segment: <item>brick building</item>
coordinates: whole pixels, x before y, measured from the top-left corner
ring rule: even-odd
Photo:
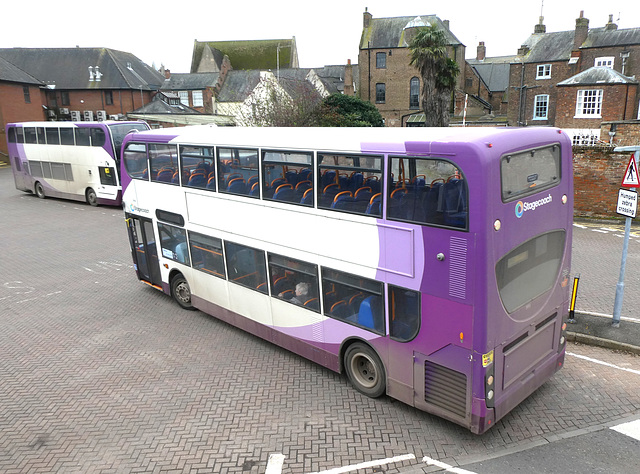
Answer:
[[[360,77],[359,82],[359,98],[375,104],[385,121],[385,125],[393,127],[404,126],[411,115],[420,112],[420,93],[422,81],[418,69],[410,64],[410,52],[408,44],[420,28],[429,25],[435,25],[445,33],[448,43],[447,50],[448,56],[457,62],[461,71],[465,70],[465,47],[449,29],[449,21],[443,21],[434,15],[412,17],[375,18],[366,10],[363,17],[363,30],[359,48],[358,64]],[[462,89],[464,77],[462,73],[458,77],[457,89]]]
[[[41,82],[44,99],[42,104],[46,110],[46,120],[103,120],[113,116],[123,116],[147,103],[163,83],[164,77],[131,54],[106,48],[77,48],[20,48],[0,49],[0,57]]]
[[[7,147],[5,133],[5,124],[20,121],[35,121],[44,120],[45,114],[43,109],[44,97],[41,91],[42,83],[37,79],[26,73],[4,59],[0,56],[0,161],[7,156]]]
[[[552,125],[564,127],[574,138],[574,143],[591,143],[609,138],[600,136],[600,122],[605,121],[625,120],[638,117],[638,82],[632,76],[640,76],[640,28],[619,30],[610,17],[605,27],[589,29],[589,21],[581,11],[574,30],[548,33],[541,17],[532,34],[521,47],[510,65],[508,108],[508,120],[511,125]]]

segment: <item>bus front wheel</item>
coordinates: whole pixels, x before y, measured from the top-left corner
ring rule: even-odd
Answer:
[[[350,382],[360,392],[372,398],[376,398],[382,396],[386,390],[386,379],[384,369],[382,362],[376,353],[368,346],[362,343],[357,342],[349,346],[345,353],[344,360],[345,371]]]
[[[35,188],[35,194],[36,194],[38,198],[43,199],[45,198],[45,194],[44,189],[41,183],[40,182],[36,182],[35,185],[34,190]]]
[[[196,308],[192,305],[191,298],[191,294],[190,287],[187,281],[182,274],[177,274],[172,278],[171,283],[171,292],[172,296],[182,309],[193,310]]]
[[[86,202],[92,206],[97,206],[98,204],[97,195],[93,188],[88,188],[85,194],[86,198]]]

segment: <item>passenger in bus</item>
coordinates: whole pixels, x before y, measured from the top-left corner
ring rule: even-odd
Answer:
[[[301,282],[296,285],[295,294],[289,301],[299,305],[304,305],[308,295],[309,291],[309,284],[305,282]],[[282,298],[284,296],[284,292],[277,295]]]

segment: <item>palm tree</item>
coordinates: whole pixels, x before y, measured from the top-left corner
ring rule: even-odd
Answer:
[[[411,53],[411,60],[410,64],[415,66],[420,72],[422,79],[421,101],[425,116],[425,126],[430,127],[445,127],[449,125],[450,107],[453,92],[459,70],[457,63],[452,59],[448,57],[446,52],[447,40],[443,31],[432,25],[420,29],[411,42],[409,46]]]

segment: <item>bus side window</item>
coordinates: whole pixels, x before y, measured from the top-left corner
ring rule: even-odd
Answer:
[[[220,239],[193,232],[189,232],[189,238],[191,257],[193,268],[212,275],[225,279],[226,277],[222,244]]]
[[[176,261],[185,265],[190,265],[187,247],[186,232],[184,229],[160,223],[158,223],[158,230],[160,238],[160,243],[162,256]]]
[[[299,306],[318,312],[320,309],[318,297],[319,293],[318,288],[318,271],[316,265],[282,256],[268,253],[269,269],[269,273],[271,284],[271,296],[288,301]]]
[[[380,217],[381,213],[380,198],[379,194],[382,188],[382,157],[376,156],[329,154],[318,154],[318,174],[317,178],[318,192],[318,207],[343,212],[369,215]]]
[[[75,131],[75,135],[76,145],[81,146],[90,146],[90,130],[86,128],[76,128]]]
[[[246,287],[251,288],[266,294],[267,292],[267,285],[266,268],[264,258],[264,252],[256,249],[225,241],[225,253],[229,280]]]
[[[421,316],[421,301],[419,292],[389,285],[389,296],[388,300],[389,308],[389,319],[390,337],[401,342],[407,342],[416,337],[420,328]]]
[[[106,139],[105,133],[103,129],[95,127],[90,128],[91,140],[91,145],[94,146],[100,147],[104,146]]]
[[[322,274],[323,302],[324,314],[332,318],[344,321],[379,334],[385,334],[385,328],[383,294],[383,286],[381,282],[330,269],[322,268]]]
[[[25,127],[24,130],[24,135],[25,143],[34,144],[38,143],[37,142],[37,137],[35,127]]]
[[[60,143],[59,134],[59,129],[57,128],[51,127],[47,127],[45,130],[47,144],[52,145],[57,145]]]
[[[390,185],[388,189],[387,217],[390,219],[420,224],[434,225],[466,229],[468,222],[468,199],[467,184],[460,170],[452,163],[444,160],[404,157],[390,159]]]

